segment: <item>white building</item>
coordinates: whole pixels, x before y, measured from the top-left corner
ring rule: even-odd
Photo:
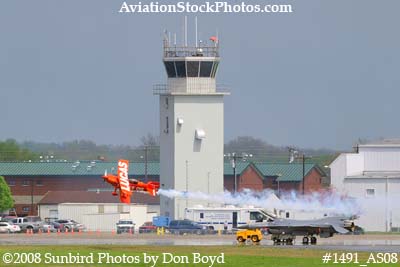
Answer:
[[[164,50],[163,61],[168,77],[167,84],[155,87],[155,94],[159,95],[160,107],[160,179],[161,189],[172,189],[180,191],[197,191],[207,193],[223,192],[223,153],[224,137],[223,98],[226,93],[217,92],[216,85],[216,75],[220,61],[217,43],[208,46],[199,44],[193,47],[171,45],[167,38],[164,42]],[[183,220],[185,208],[200,204],[209,204],[177,197],[172,199],[161,196],[161,215]]]
[[[61,192],[59,191],[49,191],[38,204],[39,215],[43,220],[50,219],[72,219],[85,225],[88,230],[95,231],[111,231],[116,229],[116,223],[121,219],[132,219],[136,225],[135,228],[137,228],[147,221],[152,221],[153,216],[158,216],[159,212],[159,205],[146,205],[135,203],[128,205],[119,202],[119,197],[112,196],[110,192],[98,192],[76,191]],[[144,194],[137,193],[143,196]]]
[[[400,210],[396,205],[400,200],[400,140],[384,140],[384,141],[368,144],[358,146],[358,152],[354,153],[344,153],[338,156],[330,165],[331,171],[331,185],[339,192],[356,198],[362,209],[363,210],[357,223],[368,231],[386,231],[397,230],[400,226]]]

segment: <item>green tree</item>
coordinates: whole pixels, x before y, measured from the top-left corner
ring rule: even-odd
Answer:
[[[26,149],[21,148],[18,144],[14,139],[9,139],[5,141],[4,142],[0,141],[0,161],[22,161],[33,160],[37,159],[37,155]]]
[[[5,180],[4,177],[0,176],[0,212],[6,211],[7,210],[13,207],[14,204],[13,201],[10,189]]]

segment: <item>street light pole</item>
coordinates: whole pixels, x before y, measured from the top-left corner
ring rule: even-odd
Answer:
[[[305,191],[305,156],[306,155],[302,154],[302,174],[303,172],[302,181],[302,194],[304,197]]]
[[[144,154],[145,160],[145,180],[147,183],[148,179],[148,146],[145,146],[145,156]]]
[[[295,162],[294,161],[294,159],[297,158],[301,158],[302,162],[302,194],[304,197],[305,193],[305,163],[307,159],[311,159],[311,157],[306,157],[304,153],[301,154],[301,156],[299,156],[299,152],[295,149],[291,147],[288,147],[289,153],[290,153],[289,158],[289,163]]]
[[[31,178],[31,209],[30,214],[33,215],[34,215],[34,200],[33,196],[34,190],[34,178]]]

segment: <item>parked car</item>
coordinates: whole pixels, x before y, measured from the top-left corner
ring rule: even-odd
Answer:
[[[1,221],[0,224],[0,233],[13,233],[20,232],[21,230],[21,228],[17,225],[15,225],[6,221]]]
[[[175,234],[185,234],[189,233],[200,234],[205,234],[207,231],[207,227],[199,224],[193,221],[185,219],[186,220],[174,220],[170,222],[168,229],[169,232]]]
[[[141,226],[139,228],[139,233],[153,233],[157,231],[157,227],[154,225],[153,224],[153,223],[149,221],[150,222],[146,222]]]
[[[15,216],[13,216],[7,215],[3,217],[2,216],[1,221],[4,221],[12,223],[12,219],[13,220],[19,217]]]
[[[132,233],[133,235],[134,231],[135,223],[134,224],[133,220],[127,219],[121,219],[123,220],[119,220],[116,225],[117,229],[117,234],[126,233]]]
[[[60,224],[53,222],[46,222],[43,224],[42,231],[45,232],[49,232],[47,231],[53,232],[57,232],[58,228],[59,230]],[[56,227],[57,225],[57,229]]]
[[[19,217],[17,218],[12,220],[12,222],[14,225],[18,225],[20,227],[21,231],[25,232],[29,230],[29,231],[38,232],[43,226],[43,222],[39,216],[29,216],[25,217]]]
[[[55,229],[60,229],[60,231],[68,231],[68,232],[72,231],[72,230],[77,232],[79,231],[83,231],[85,230],[85,226],[82,224],[75,221],[71,219],[58,219],[60,220],[55,220],[53,223]]]

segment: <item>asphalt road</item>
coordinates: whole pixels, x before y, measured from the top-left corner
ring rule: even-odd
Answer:
[[[182,236],[176,235],[166,235],[160,236],[153,234],[124,234],[118,235],[110,233],[67,233],[53,233],[47,234],[35,234],[31,235],[23,234],[0,234],[0,245],[152,245],[169,246],[173,245],[182,246],[191,245],[196,246],[200,245],[211,246],[223,245],[230,246],[238,245],[235,239],[235,235],[207,235],[203,236],[191,235]],[[337,235],[331,238],[318,238],[318,245],[302,245],[299,237],[292,246],[284,245],[274,245],[267,235],[260,243],[260,246],[273,246],[278,248],[309,249],[329,250],[352,251],[389,252],[400,252],[400,235]]]

